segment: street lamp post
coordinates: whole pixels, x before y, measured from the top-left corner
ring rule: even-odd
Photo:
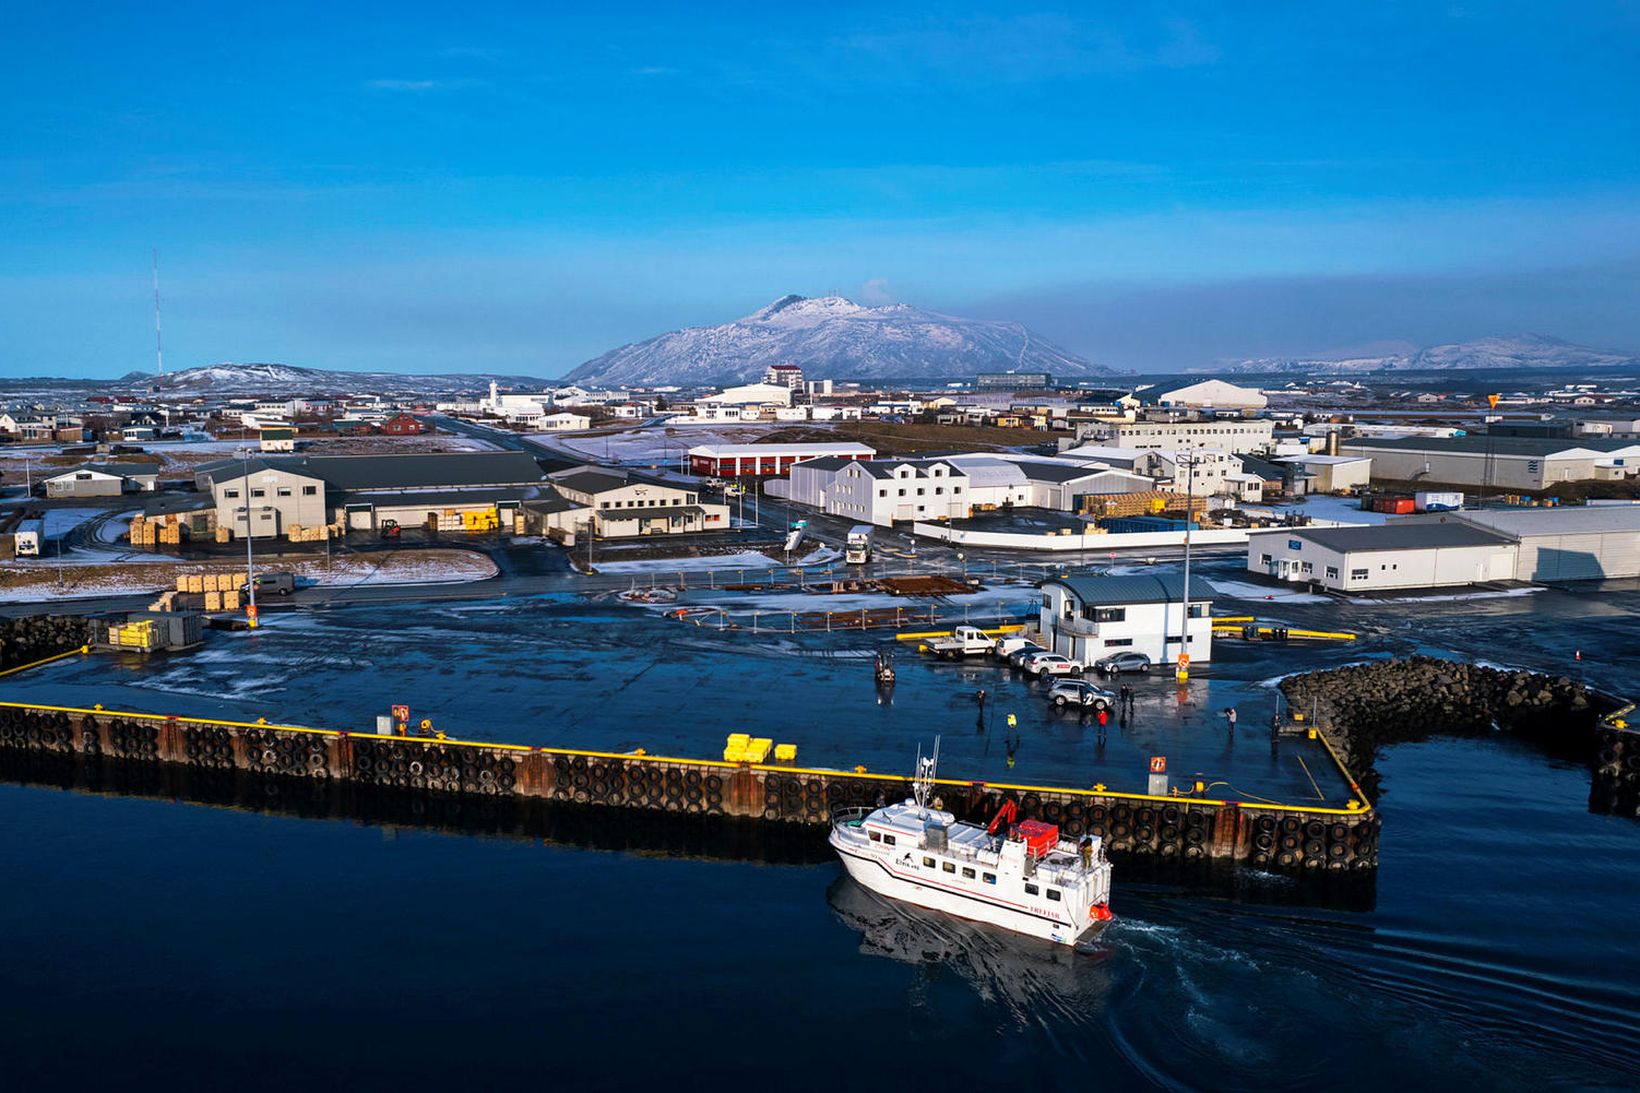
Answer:
[[[258,626],[254,576],[254,563],[252,542],[253,534],[249,461],[250,453],[249,448],[241,448],[238,453],[241,459],[244,472],[242,485],[246,530],[247,572],[246,570],[248,599],[247,616],[249,627],[253,629]]]
[[[1191,545],[1191,531],[1193,520],[1193,476],[1194,460],[1189,452],[1180,451],[1180,465],[1185,471],[1187,490],[1184,539],[1184,583],[1179,657],[1176,662],[1176,676],[1181,683],[1188,677],[1188,659],[1189,623],[1191,600],[1190,577]]]

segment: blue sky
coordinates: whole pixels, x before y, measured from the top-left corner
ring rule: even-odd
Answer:
[[[148,250],[161,250],[169,366],[269,359],[321,367],[560,373],[612,346],[681,325],[727,321],[790,291],[909,303],[962,314],[1022,319],[1077,352],[1123,368],[1164,369],[1247,355],[1343,351],[1532,329],[1594,344],[1640,349],[1640,12],[1633,4],[978,5],[900,12],[887,5],[393,5],[30,5],[9,13],[0,83],[0,374],[110,375],[153,366]]]

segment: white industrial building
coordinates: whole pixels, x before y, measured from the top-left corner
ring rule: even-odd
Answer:
[[[1209,418],[1198,420],[1101,420],[1078,426],[1077,443],[1090,442],[1111,447],[1148,450],[1213,449],[1239,453],[1267,450],[1272,445],[1274,422],[1268,419],[1240,418]]]
[[[1616,440],[1530,438],[1482,435],[1445,438],[1406,437],[1392,438],[1355,437],[1339,442],[1340,455],[1371,457],[1374,479],[1505,489],[1546,490],[1565,482],[1591,480],[1618,480],[1640,474],[1640,443]]]
[[[1039,625],[1046,647],[1085,665],[1114,653],[1133,651],[1146,654],[1156,665],[1175,664],[1180,648],[1181,632],[1187,622],[1183,578],[1178,575],[1138,576],[1073,576],[1050,578],[1039,585],[1043,596]],[[1192,581],[1186,640],[1190,663],[1210,662],[1212,641],[1211,596],[1208,584],[1198,578]]]
[[[1150,478],[1153,484],[1148,488],[1168,489],[1181,494],[1188,491],[1196,496],[1207,498],[1219,496],[1255,501],[1262,498],[1262,484],[1246,474],[1240,456],[1226,450],[1196,448],[1180,451],[1090,446],[1082,446],[1060,452],[1061,458],[1110,468]],[[1188,465],[1188,474],[1180,464]]]
[[[1249,541],[1247,569],[1272,577],[1347,592],[1448,587],[1500,581],[1538,582],[1640,577],[1640,505],[1591,505],[1568,507],[1467,510],[1396,519],[1379,526],[1338,528],[1296,528],[1253,533]]]
[[[1309,493],[1325,493],[1344,492],[1368,485],[1371,477],[1372,461],[1370,457],[1320,454],[1309,454],[1297,456],[1278,457],[1273,462],[1296,465],[1308,482],[1302,492]]]
[[[1216,379],[1210,379],[1165,392],[1153,398],[1158,405],[1186,407],[1196,409],[1237,410],[1259,410],[1267,407],[1268,399],[1260,390],[1240,386]]]
[[[1515,580],[1517,547],[1508,537],[1458,521],[1446,523],[1403,520],[1376,526],[1281,529],[1254,533],[1249,540],[1247,569],[1278,579],[1319,586],[1343,593],[1457,586]]]
[[[549,431],[575,431],[588,429],[592,425],[590,416],[564,412],[544,415],[531,422],[532,427]]]
[[[1616,504],[1586,506],[1473,510],[1413,518],[1420,522],[1458,521],[1505,536],[1519,545],[1514,579],[1522,581],[1560,581],[1640,577],[1640,505]]]

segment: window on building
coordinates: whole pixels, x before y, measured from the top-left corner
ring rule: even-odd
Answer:
[[[888,496],[888,492],[886,488],[880,488],[877,492],[877,496],[881,498],[885,498]]]
[[[962,493],[962,487],[953,485],[952,490],[952,494],[954,495]]]
[[[1039,894],[1039,887],[1035,884],[1027,882],[1024,885],[1024,890],[1027,895],[1035,895]]]
[[[292,496],[292,490],[287,487],[279,487],[276,491],[277,496],[282,497],[288,497]]]
[[[265,489],[261,488],[253,488],[251,491],[252,498],[263,498],[267,495]]]
[[[902,497],[906,496],[906,488],[898,488],[898,496]]]
[[[998,882],[995,873],[985,872],[982,876],[983,883],[994,885]]]
[[[1273,563],[1273,557],[1270,553],[1261,554],[1261,564],[1267,565]]]
[[[935,487],[934,490],[935,495],[942,495],[944,492],[944,487]]]
[[[1314,569],[1313,563],[1305,561],[1300,564],[1301,572],[1308,574],[1313,573]]]
[[[1126,607],[1099,607],[1095,605],[1090,605],[1083,610],[1084,617],[1096,622],[1125,622],[1126,614]]]
[[[1338,577],[1339,571],[1337,567],[1333,566],[1328,566],[1325,570],[1326,577],[1335,579]]]
[[[222,495],[226,498],[238,498],[240,494],[238,489],[225,489]]]
[[[1352,580],[1366,579],[1369,575],[1369,570],[1364,568],[1359,569],[1352,569],[1350,575]]]
[[[1125,647],[1133,645],[1133,639],[1129,638],[1122,638],[1118,639],[1106,639],[1104,643],[1106,647]]]
[[[302,487],[302,496],[315,496],[317,493],[317,487],[309,485]]]
[[[926,493],[926,489],[922,487],[918,487],[916,490],[916,496],[924,496]]]
[[[1193,618],[1200,618],[1207,617],[1208,613],[1208,604],[1204,603],[1191,603],[1188,609],[1188,617]]]

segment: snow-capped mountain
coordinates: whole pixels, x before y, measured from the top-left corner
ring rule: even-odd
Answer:
[[[1640,354],[1582,346],[1546,335],[1523,333],[1518,335],[1482,338],[1460,343],[1433,346],[1406,353],[1348,358],[1263,358],[1226,362],[1194,372],[1344,374],[1391,371],[1520,370],[1562,371],[1631,366],[1640,367]]]
[[[273,363],[218,363],[161,375],[139,372],[129,373],[114,382],[119,387],[158,394],[289,394],[302,393],[367,394],[453,390],[480,390],[491,378],[504,385],[541,386],[548,381],[530,377],[477,374],[419,374],[341,371]]]
[[[771,364],[798,364],[811,379],[954,379],[971,377],[976,373],[1014,370],[1068,376],[1104,375],[1112,372],[1036,336],[1019,323],[957,318],[904,305],[864,306],[840,297],[807,298],[789,294],[748,316],[723,325],[680,330],[617,348],[577,367],[564,378],[573,382],[617,386],[661,384],[705,384],[756,381]]]

